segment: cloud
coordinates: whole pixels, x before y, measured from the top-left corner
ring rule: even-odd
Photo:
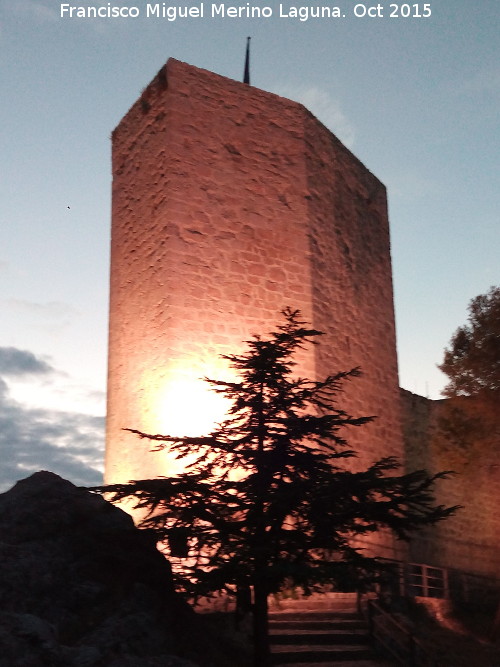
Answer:
[[[52,374],[55,370],[48,363],[43,360],[38,358],[31,352],[12,347],[0,347],[0,375],[9,376],[20,376],[30,374]]]
[[[0,376],[0,490],[6,490],[18,480],[42,469],[54,472],[78,485],[93,485],[101,483],[104,442],[104,416],[89,415],[76,412],[29,408],[12,398],[6,380]],[[49,374],[54,371],[48,364],[28,352],[14,348],[0,348],[0,371],[5,377],[14,376],[20,373],[32,373]]]
[[[352,148],[355,140],[355,130],[353,125],[345,115],[341,109],[340,103],[332,97],[325,91],[315,86],[287,86],[279,87],[274,92],[282,96],[296,101],[303,104],[310,111],[344,143],[347,147]]]

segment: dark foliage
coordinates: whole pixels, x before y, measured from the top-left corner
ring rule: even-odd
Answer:
[[[450,342],[450,346],[446,349],[443,362],[439,367],[449,378],[449,383],[444,391],[446,396],[475,396],[481,393],[489,393],[498,400],[500,393],[500,287],[491,287],[487,294],[476,296],[470,303],[468,309],[469,313],[468,324],[458,328]]]
[[[226,419],[206,437],[194,438],[147,434],[133,430],[139,437],[154,441],[156,449],[171,448],[179,458],[197,453],[196,459],[181,476],[112,485],[99,490],[112,494],[115,501],[135,495],[139,507],[148,511],[141,526],[155,529],[172,553],[183,557],[178,586],[190,595],[207,595],[224,589],[232,593],[253,589],[254,633],[257,665],[265,667],[269,661],[267,638],[267,596],[287,583],[310,591],[312,587],[328,583],[343,586],[348,581],[364,579],[376,570],[379,564],[353,545],[353,538],[387,527],[403,540],[416,529],[448,517],[455,509],[434,505],[433,483],[447,472],[430,477],[424,470],[402,475],[395,474],[399,466],[395,458],[382,458],[359,473],[349,469],[349,460],[356,454],[348,448],[344,428],[362,426],[374,418],[349,416],[336,403],[343,383],[359,376],[357,368],[316,381],[294,376],[295,353],[321,334],[300,320],[298,311],[284,310],[285,322],[266,338],[254,335],[245,354],[225,357],[240,374],[237,382],[208,381],[214,390],[231,399],[232,406]]]
[[[468,307],[469,316],[467,324],[458,328],[445,351],[443,363],[439,367],[450,379],[443,393],[449,399],[440,411],[439,427],[441,431],[440,447],[445,453],[451,450],[460,454],[465,462],[474,464],[478,456],[496,456],[500,426],[499,408],[500,404],[500,287],[491,287],[488,293],[474,297]]]

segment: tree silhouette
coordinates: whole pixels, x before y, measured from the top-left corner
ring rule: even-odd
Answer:
[[[247,353],[223,356],[239,374],[239,381],[227,382],[207,379],[213,390],[229,398],[232,404],[226,419],[205,437],[179,437],[147,434],[133,429],[126,429],[154,442],[156,450],[168,447],[180,458],[196,453],[195,460],[179,476],[100,487],[116,501],[132,496],[147,513],[140,526],[154,529],[171,555],[180,557],[183,563],[176,585],[190,595],[204,596],[222,590],[242,595],[251,590],[255,666],[266,667],[271,664],[268,633],[268,595],[281,589],[286,582],[303,588],[306,593],[316,586],[365,576],[379,567],[377,561],[352,544],[354,538],[386,527],[405,540],[412,531],[445,518],[456,509],[435,506],[432,491],[433,482],[447,473],[430,476],[424,471],[396,476],[397,460],[383,457],[361,472],[352,472],[347,464],[356,453],[349,449],[343,433],[345,427],[361,427],[373,417],[352,417],[336,405],[343,383],[360,375],[357,368],[316,381],[299,377],[293,374],[296,353],[321,333],[304,325],[298,311],[284,310],[284,323],[265,338],[255,335],[248,343]]]
[[[500,419],[498,407],[500,403],[500,287],[491,287],[486,294],[479,295],[470,301],[468,308],[468,322],[456,330],[444,352],[443,362],[438,366],[448,377],[449,381],[442,394],[449,400],[444,402],[439,411],[436,449],[444,456],[462,459],[463,465],[474,464],[478,457],[496,457],[500,432]]]
[[[468,307],[469,316],[467,324],[458,328],[451,339],[449,348],[445,349],[444,359],[439,368],[449,377],[449,382],[443,393],[447,397],[462,396],[472,397],[485,394],[498,405],[498,396],[500,392],[500,287],[491,287],[488,293],[478,296],[471,300]]]

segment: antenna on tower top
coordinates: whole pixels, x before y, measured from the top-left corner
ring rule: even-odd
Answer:
[[[244,72],[243,83],[250,85],[250,41],[251,37],[247,37],[246,53],[245,62]]]

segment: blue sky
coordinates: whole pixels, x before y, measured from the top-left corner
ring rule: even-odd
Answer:
[[[345,18],[301,21],[279,17],[279,1],[249,3],[273,8],[273,18],[266,19],[209,18],[211,3],[205,3],[205,18],[168,20],[144,16],[147,2],[112,2],[112,6],[138,6],[143,15],[135,19],[61,19],[59,2],[51,0],[0,0],[0,66],[3,100],[1,107],[0,301],[2,317],[0,332],[0,485],[5,486],[39,468],[51,469],[79,483],[100,482],[105,388],[110,217],[110,133],[163,63],[171,57],[241,80],[246,36],[252,35],[252,85],[304,102],[387,186],[389,195],[397,333],[401,384],[412,391],[438,398],[445,379],[436,367],[455,328],[464,322],[469,299],[499,283],[499,117],[500,77],[498,0],[434,0],[429,18],[390,18],[391,3],[382,3],[384,18],[355,18],[353,0],[338,2]],[[285,13],[293,3],[284,2]]]

